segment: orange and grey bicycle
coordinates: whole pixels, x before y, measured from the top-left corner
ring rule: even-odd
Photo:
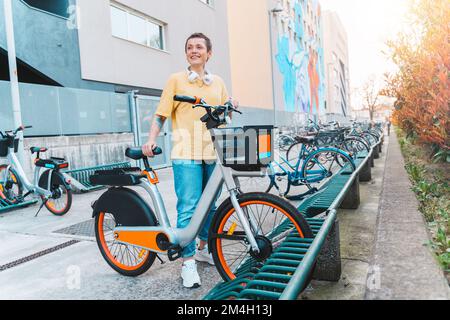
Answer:
[[[234,128],[218,128],[229,122],[229,115],[234,111],[239,112],[229,102],[222,106],[210,106],[197,97],[175,96],[174,101],[192,103],[194,108],[204,108],[206,112],[201,119],[211,134],[218,160],[215,170],[205,188],[198,205],[188,226],[182,229],[171,227],[162,197],[158,189],[158,177],[149,164],[149,159],[143,155],[141,148],[128,148],[126,154],[130,159],[143,160],[146,169],[142,171],[138,168],[96,172],[90,179],[91,183],[112,186],[93,205],[93,215],[96,221],[95,228],[97,244],[106,262],[116,271],[126,276],[137,276],[147,271],[152,265],[158,254],[167,254],[170,261],[180,258],[183,248],[197,237],[218,194],[224,185],[230,196],[218,207],[209,231],[209,248],[219,272],[225,281],[233,280],[251,262],[264,262],[291,232],[295,231],[300,237],[311,238],[313,234],[307,222],[289,202],[272,194],[260,193],[244,193],[240,190],[238,177],[265,176],[265,171],[273,156],[273,127],[269,126]],[[149,205],[131,186],[143,188],[151,198],[153,206]],[[154,149],[154,155],[162,154],[161,148]]]

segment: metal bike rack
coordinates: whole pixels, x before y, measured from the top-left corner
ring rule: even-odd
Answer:
[[[368,155],[360,155],[355,161],[358,168],[353,172],[344,170],[312,196],[304,201],[299,207],[299,211],[307,216],[307,221],[313,232],[314,238],[300,238],[296,232],[292,232],[264,263],[258,262],[251,258],[237,270],[235,280],[228,282],[221,282],[204,297],[205,300],[231,300],[240,299],[263,300],[296,300],[311,278],[332,281],[338,281],[341,273],[341,266],[339,246],[339,228],[337,218],[337,210],[344,202],[350,202],[354,206],[359,203],[359,189],[354,186],[359,185],[360,173],[370,167],[370,161],[374,151],[373,147]],[[273,232],[283,232],[291,227],[290,221],[286,223]],[[325,212],[325,217],[317,219],[311,217]]]
[[[0,214],[1,212],[5,212],[7,211],[21,208],[29,206],[34,204],[38,202],[38,200],[33,200],[17,204],[13,204],[13,205],[6,203],[4,200],[0,199]]]
[[[122,162],[120,163],[116,163],[85,168],[78,169],[74,170],[70,170],[62,172],[70,181],[71,179],[71,185],[81,192],[87,192],[96,190],[104,188],[103,186],[92,185],[89,180],[89,177],[95,173],[95,171],[106,170],[110,170],[122,168],[131,168],[131,162]]]

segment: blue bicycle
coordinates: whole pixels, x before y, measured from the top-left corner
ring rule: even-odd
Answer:
[[[274,161],[269,165],[268,176],[270,180],[270,184],[266,192],[270,192],[275,187],[280,196],[287,197],[293,187],[306,186],[307,190],[304,194],[296,195],[296,197],[302,197],[315,192],[333,176],[345,169],[353,172],[356,168],[353,158],[349,153],[334,147],[317,147],[316,141],[317,137],[299,137],[298,141],[302,143],[297,156],[291,156],[288,161],[280,155],[278,161]]]

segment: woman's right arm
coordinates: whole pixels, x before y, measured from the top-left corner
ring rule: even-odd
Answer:
[[[143,154],[149,157],[153,157],[154,156],[153,151],[157,146],[156,142],[157,138],[158,137],[167,118],[159,115],[155,115],[151,128],[149,135],[149,139],[147,143],[146,144],[142,146]]]

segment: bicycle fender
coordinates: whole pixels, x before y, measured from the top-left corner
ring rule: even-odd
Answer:
[[[92,217],[94,218],[101,212],[113,214],[118,226],[155,226],[159,224],[153,211],[145,200],[136,192],[130,189],[121,187],[120,188],[114,187],[102,194],[102,195],[93,205],[93,213]]]
[[[64,177],[61,173],[50,169],[48,170],[47,170],[40,176],[38,184],[40,188],[44,189],[48,189],[48,178],[51,171],[52,173],[52,177],[51,182],[58,185],[64,185],[64,187],[68,190],[72,190],[72,188],[70,184]]]

